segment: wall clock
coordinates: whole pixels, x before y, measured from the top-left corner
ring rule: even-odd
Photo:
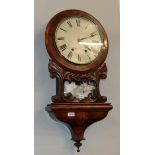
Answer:
[[[105,61],[108,53],[108,40],[107,35],[104,29],[97,19],[91,15],[83,11],[77,10],[67,10],[59,13],[54,16],[49,22],[46,28],[45,37],[45,42],[48,53],[51,59],[49,61],[49,66],[48,66],[51,78],[56,78],[56,95],[52,96],[52,103],[46,106],[46,110],[49,114],[51,118],[57,121],[64,123],[68,127],[71,132],[72,138],[75,142],[75,146],[77,147],[77,151],[80,152],[79,148],[82,144],[81,141],[84,140],[84,132],[87,127],[93,123],[102,119],[106,117],[108,113],[112,108],[111,104],[107,102],[107,97],[100,94],[99,85],[101,79],[105,79],[107,75],[107,69]]]

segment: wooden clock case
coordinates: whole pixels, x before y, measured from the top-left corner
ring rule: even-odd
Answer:
[[[56,95],[52,97],[52,103],[46,106],[46,110],[49,114],[51,118],[57,121],[64,123],[68,127],[70,131],[72,136],[72,140],[74,140],[78,152],[80,151],[79,148],[82,145],[80,140],[84,140],[84,133],[87,127],[93,123],[102,119],[106,117],[108,113],[112,108],[112,106],[110,103],[106,103],[108,97],[101,96],[99,88],[100,79],[105,79],[107,76],[107,68],[104,62],[107,56],[108,50],[108,41],[106,33],[102,26],[94,17],[87,13],[79,10],[67,10],[59,13],[52,18],[49,22],[46,28],[45,37],[45,42],[47,50],[49,55],[52,59],[50,59],[48,67],[51,78],[56,78]],[[55,43],[55,31],[60,21],[62,21],[64,18],[73,17],[73,16],[84,17],[89,19],[96,23],[99,29],[100,33],[103,33],[103,40],[107,42],[107,46],[102,53],[101,51],[99,55],[93,62],[83,65],[78,65],[70,62],[61,56],[59,53]],[[82,100],[77,99],[70,94],[68,96],[64,96],[64,83],[66,80],[70,82],[72,81],[77,82],[84,82],[93,81],[96,85],[95,95],[90,94]]]

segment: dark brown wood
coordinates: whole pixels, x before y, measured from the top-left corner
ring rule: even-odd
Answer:
[[[49,63],[49,67],[50,77],[52,78],[56,78],[57,80],[57,87],[58,85],[56,92],[57,94],[51,98],[54,103],[72,102],[103,102],[103,103],[107,101],[107,97],[105,96],[101,96],[99,89],[99,85],[100,79],[105,79],[107,76],[107,68],[105,63],[104,63],[94,71],[93,72],[85,73],[73,73],[69,71],[64,69],[59,66],[53,61],[50,58]],[[94,81],[96,84],[96,91],[95,96],[92,96],[91,94],[86,98],[82,100],[74,99],[70,93],[70,96],[64,96],[64,82],[65,80],[72,81],[84,81],[82,82]]]
[[[46,28],[45,37],[45,42],[47,50],[49,55],[52,59],[54,61],[62,68],[74,73],[88,73],[95,70],[104,62],[106,58],[108,53],[108,49],[109,45],[108,44],[108,40],[107,35],[104,29],[97,19],[91,15],[83,11],[77,10],[65,10],[67,11],[63,11],[55,15],[49,22]],[[107,43],[107,47],[103,49],[95,60],[88,64],[82,65],[75,64],[65,59],[60,55],[56,46],[55,39],[55,32],[58,25],[64,18],[73,17],[75,16],[87,18],[95,23],[98,27],[100,33],[104,35],[101,36],[104,43],[105,40]]]
[[[47,106],[46,109],[46,110],[49,114],[51,118],[57,121],[63,122],[68,128],[70,131],[72,136],[72,140],[76,141],[75,142],[75,145],[77,148],[78,153],[80,151],[79,148],[82,144],[81,141],[84,140],[85,140],[84,135],[84,133],[87,127],[93,123],[100,120],[105,118],[110,110],[112,109],[112,105],[108,104],[110,103],[105,104],[101,103],[88,103],[82,104],[74,103],[67,103],[63,104],[59,103],[60,104],[52,104]],[[75,114],[74,116],[68,116],[69,112],[70,114],[71,112]]]
[[[52,97],[53,104],[47,105],[46,110],[48,112],[52,119],[62,122],[67,125],[71,132],[72,136],[72,140],[76,141],[75,142],[75,146],[79,149],[76,151],[80,152],[79,148],[82,144],[81,141],[84,140],[84,133],[87,127],[93,123],[100,120],[105,118],[110,110],[112,109],[112,105],[110,103],[106,103],[108,97],[104,96],[101,96],[99,88],[99,84],[101,79],[106,79],[107,75],[107,70],[106,63],[104,62],[107,56],[108,52],[108,39],[105,31],[101,24],[98,21],[98,20],[91,15],[83,11],[77,10],[67,10],[59,13],[52,18],[49,22],[46,28],[45,37],[45,42],[47,50],[49,55],[52,59],[49,60],[48,68],[50,73],[50,78],[56,78],[56,95]],[[69,61],[59,54],[59,52],[56,46],[55,39],[55,31],[58,25],[64,18],[72,17],[74,16],[83,17],[87,18],[95,23],[98,27],[102,37],[102,40],[107,42],[107,47],[105,47],[95,60],[88,64],[80,65],[73,63]],[[93,81],[95,83],[95,87],[94,94],[89,92],[88,96],[81,100],[77,98],[73,97],[72,93],[68,93],[66,97],[64,94],[64,83],[66,80],[70,82],[88,82]],[[70,112],[74,114],[74,116],[69,116]]]

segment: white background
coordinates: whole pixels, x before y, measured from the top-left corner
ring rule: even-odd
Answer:
[[[155,154],[154,144],[155,134],[154,120],[155,116],[154,110],[155,106],[154,96],[155,78],[154,68],[155,64],[154,57],[155,59],[155,49],[154,45],[155,27],[154,17],[155,13],[154,8],[154,1],[149,0],[145,1],[137,0],[125,0],[120,2],[121,24],[121,84],[121,155],[135,155],[139,154],[144,155],[148,154],[153,155]],[[33,54],[34,50],[34,42],[33,40],[34,36],[33,29],[34,25],[33,16],[33,2],[30,0],[24,1],[16,0],[14,1],[5,1],[1,2],[0,11],[1,26],[0,31],[0,38],[1,43],[0,47],[1,55],[0,67],[1,71],[1,83],[0,87],[1,93],[1,102],[0,120],[1,118],[0,139],[1,145],[0,154],[4,154],[8,155],[12,154],[21,155],[29,155],[34,154],[33,147],[34,149],[33,140],[33,128],[34,124],[33,120],[34,111],[33,107],[34,101],[34,77],[34,58]]]

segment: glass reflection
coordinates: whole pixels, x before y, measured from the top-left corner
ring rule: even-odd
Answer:
[[[80,99],[84,99],[84,98],[88,97],[89,93],[90,94],[94,95],[95,93],[96,86],[94,82],[93,81],[85,82],[73,82],[69,83],[68,81],[65,81],[64,86],[64,96],[66,96],[70,93],[71,93],[73,97]]]

